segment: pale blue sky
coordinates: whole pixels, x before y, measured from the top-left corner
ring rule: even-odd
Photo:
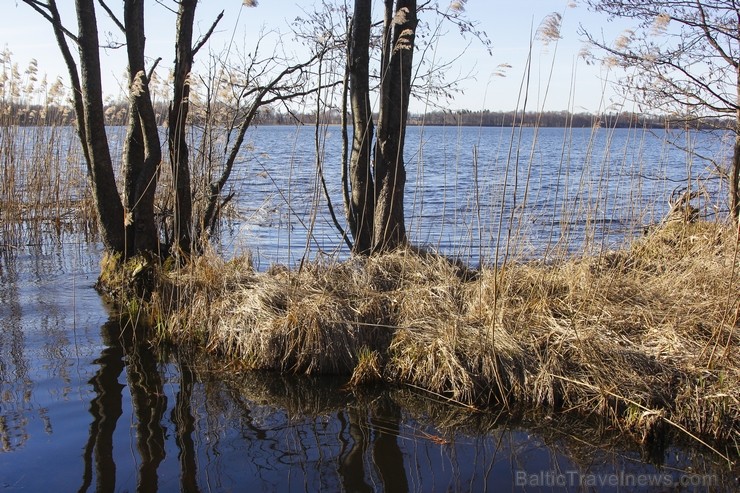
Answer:
[[[588,111],[615,108],[619,103],[606,81],[614,81],[619,74],[607,71],[598,65],[588,65],[578,56],[584,45],[577,31],[580,23],[595,32],[603,31],[606,39],[613,39],[626,27],[626,23],[606,23],[603,17],[589,12],[582,6],[569,7],[574,0],[468,0],[465,12],[492,41],[493,55],[489,55],[478,41],[471,39],[469,47],[451,25],[438,45],[436,63],[444,61],[464,50],[464,54],[456,63],[455,73],[475,73],[475,78],[463,82],[460,87],[462,94],[449,104],[449,108],[479,110],[510,110],[516,107],[527,62],[531,36],[547,15],[556,11],[563,16],[560,41],[546,46],[536,39],[532,47],[532,66],[527,109]],[[199,7],[196,32],[205,32],[219,11],[225,9],[226,15],[212,41],[212,48],[217,52],[233,37],[235,43],[246,46],[247,52],[262,27],[280,30],[290,49],[291,34],[288,23],[320,2],[301,0],[261,0],[257,8],[242,8],[240,0],[204,0]],[[22,70],[32,58],[37,58],[40,72],[46,73],[50,79],[61,73],[66,79],[66,73],[49,27],[34,11],[17,0],[0,0],[5,5],[0,21],[0,49],[7,47]],[[172,65],[175,15],[153,1],[147,1],[147,55],[153,58],[162,57],[162,69]],[[106,93],[118,94],[117,80],[121,79],[125,64],[121,50],[108,51],[104,56]],[[72,0],[58,0],[70,26],[75,27]],[[497,76],[503,64],[508,64],[505,77]],[[546,99],[545,91],[551,68],[553,72]],[[423,102],[415,102],[415,111],[423,110]],[[121,3],[114,0],[108,3],[114,7]],[[440,5],[446,5],[448,0],[440,0]]]

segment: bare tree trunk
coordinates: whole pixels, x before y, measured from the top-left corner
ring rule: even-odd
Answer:
[[[142,130],[138,113],[135,108],[132,95],[129,94],[128,128],[123,153],[122,173],[124,178],[123,199],[125,219],[124,223],[126,239],[126,252],[134,254],[136,234],[134,224],[134,212],[137,206],[137,182],[136,178],[141,172],[145,154]],[[129,88],[133,85],[133,77],[129,75]]]
[[[286,68],[272,79],[266,86],[258,88],[253,101],[245,113],[241,122],[236,130],[236,137],[228,153],[220,177],[209,184],[209,192],[204,214],[198,219],[196,233],[196,245],[199,245],[208,238],[215,227],[222,207],[232,198],[233,194],[222,200],[221,194],[229,178],[240,152],[247,131],[250,127],[260,107],[270,102],[283,101],[286,97],[278,97],[266,100],[269,93],[274,90],[284,77],[302,70],[310,65],[322,55],[318,53],[309,60]]]
[[[730,181],[729,185],[730,199],[730,215],[735,224],[740,226],[740,63],[736,67],[737,82],[736,86],[737,90],[737,103],[735,129],[735,139],[733,157],[730,173]]]
[[[116,185],[105,127],[100,66],[99,45],[94,0],[76,0],[76,7],[79,29],[78,39],[80,55],[80,87],[82,94],[82,103],[85,138],[82,144],[87,146],[86,155],[90,158],[88,167],[93,185],[93,193],[101,231],[102,241],[108,250],[125,253],[124,210]]]
[[[740,225],[740,126],[736,131],[732,165],[730,172],[730,212],[732,219],[736,225]],[[738,116],[740,122],[740,113]]]
[[[386,10],[384,40],[384,49],[381,72],[381,104],[378,125],[378,132],[375,153],[375,210],[373,234],[373,251],[386,251],[397,247],[407,242],[405,226],[403,200],[406,177],[403,154],[410,90],[415,31],[417,23],[416,10],[416,0],[397,0],[394,13],[392,0],[385,0]]]
[[[193,37],[193,26],[197,0],[181,0],[178,14],[176,51],[173,86],[174,93],[168,116],[168,133],[170,160],[172,170],[175,192],[174,217],[174,248],[186,254],[190,254],[192,237],[191,231],[192,225],[192,196],[190,186],[189,151],[185,137],[187,118],[189,110],[189,101],[190,85],[188,80],[192,67],[194,54],[192,49]]]
[[[374,203],[374,186],[371,174],[371,158],[373,135],[372,111],[369,94],[369,44],[371,24],[371,0],[356,0],[351,31],[349,54],[350,96],[353,121],[353,137],[350,161],[350,171],[351,195],[348,218],[351,232],[354,239],[354,253],[369,254],[372,246]]]
[[[133,254],[145,252],[158,252],[159,247],[158,235],[154,219],[154,202],[159,164],[161,160],[160,142],[155,114],[152,106],[144,59],[145,38],[144,27],[144,2],[137,0],[126,0],[124,4],[124,18],[129,66],[130,88],[130,118],[127,145],[125,169],[127,216],[132,213],[133,227],[127,227],[127,235],[133,234]]]

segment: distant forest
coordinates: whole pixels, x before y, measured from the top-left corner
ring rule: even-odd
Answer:
[[[633,113],[604,113],[600,114],[584,113],[573,113],[565,111],[530,112],[504,111],[477,111],[464,110],[460,111],[435,111],[423,114],[409,114],[409,125],[442,126],[503,127],[556,127],[585,128],[594,127],[617,128],[683,128],[687,127],[697,129],[734,129],[735,120],[729,118],[709,117],[703,118],[667,116]],[[341,123],[339,112],[322,116],[323,123],[336,124]],[[302,124],[314,124],[316,120],[315,114],[296,116]],[[276,120],[268,115],[262,115],[260,123],[281,124],[283,120]]]
[[[698,118],[694,117],[688,118],[635,113],[573,113],[566,111],[527,112],[509,111],[478,111],[462,110],[460,111],[435,111],[422,114],[409,114],[409,125],[442,126],[508,127],[561,127],[584,128],[595,127],[618,128],[678,128],[711,129],[733,129],[734,119],[714,117]],[[70,107],[19,105],[3,108],[4,104],[0,103],[0,126],[13,125],[27,126],[38,125],[75,125],[74,113]],[[268,125],[314,125],[316,121],[316,113],[296,113],[278,112],[268,108],[262,108],[255,120],[255,124]],[[109,125],[126,125],[128,120],[128,103],[115,103],[106,106],[105,114]],[[324,124],[341,124],[341,116],[339,110],[329,110],[321,114],[320,121]],[[162,125],[166,119],[168,108],[166,103],[155,104],[155,112]],[[195,125],[200,125],[198,112],[194,111],[191,116]]]

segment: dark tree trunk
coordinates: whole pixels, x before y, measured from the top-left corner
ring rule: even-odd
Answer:
[[[66,36],[62,28],[62,23],[55,0],[49,0],[49,11],[52,18],[51,22],[54,32],[56,40],[61,52],[69,73],[76,119],[77,125],[76,131],[81,144],[89,178],[92,179],[91,160],[89,154],[89,150],[86,133],[86,126],[84,112],[84,104],[80,79],[76,63],[69,48]]]
[[[730,212],[732,219],[736,225],[740,226],[740,127],[736,131],[732,165],[730,171]],[[737,117],[740,124],[740,111]]]
[[[192,67],[194,54],[192,49],[193,37],[193,26],[197,0],[181,0],[178,15],[176,49],[173,88],[174,92],[168,116],[169,131],[168,133],[170,160],[172,170],[175,193],[174,216],[174,248],[187,255],[191,252],[192,230],[192,196],[190,186],[189,151],[185,137],[187,118],[189,110],[189,101],[190,85],[188,81]]]
[[[353,121],[353,136],[349,170],[351,190],[348,218],[351,232],[354,239],[353,253],[366,254],[371,252],[374,205],[374,187],[371,172],[371,158],[373,135],[372,111],[369,94],[369,44],[371,24],[371,0],[356,0],[350,38],[349,67],[350,96]]]
[[[381,102],[378,125],[374,167],[375,171],[375,210],[373,234],[373,251],[384,251],[393,249],[407,242],[406,236],[403,200],[406,177],[403,154],[411,81],[412,62],[417,21],[416,12],[416,0],[397,0],[394,12],[392,0],[385,0],[386,12],[384,28],[384,47],[381,72]]]
[[[735,140],[732,164],[730,170],[729,190],[730,194],[730,215],[735,224],[740,227],[740,62],[735,66],[736,74],[736,92],[737,90],[736,103]],[[738,24],[740,33],[740,12],[738,15],[739,20]]]
[[[125,157],[125,173],[127,217],[133,219],[127,221],[127,237],[134,236],[129,242],[133,248],[126,253],[158,252],[159,246],[158,235],[154,219],[154,201],[159,167],[161,160],[160,142],[155,114],[152,106],[144,59],[145,38],[144,29],[144,2],[140,0],[126,0],[124,4],[124,22],[126,29],[127,50],[129,66],[130,86],[129,90],[130,118]]]
[[[135,104],[131,100],[129,103],[128,126],[123,158],[122,169],[124,180],[123,198],[125,219],[124,224],[126,235],[126,252],[134,253],[136,234],[134,224],[134,213],[137,203],[137,182],[136,177],[140,174],[144,159],[144,148],[143,135],[138,114],[135,110]],[[129,86],[133,85],[133,80],[129,77]]]
[[[128,131],[123,159],[123,199],[118,191],[105,128],[98,30],[94,0],[75,0],[79,33],[75,35],[63,26],[55,0],[50,0],[45,4],[36,0],[22,0],[50,22],[70,75],[79,134],[92,187],[103,242],[107,250],[129,256],[147,251],[159,254],[159,236],[154,219],[154,201],[161,156],[160,140],[150,93],[144,58],[145,37],[144,22],[145,0],[124,0],[124,22],[114,19],[115,24],[125,33],[130,85]],[[176,192],[175,241],[182,250],[190,250],[192,233],[192,199],[187,146],[183,137],[188,110],[189,87],[187,81],[195,54],[211,35],[223,12],[218,17],[209,31],[196,46],[192,47],[194,14],[197,0],[182,0],[178,19],[176,57],[175,98],[170,110],[170,145]],[[79,46],[80,71],[69,48],[67,39],[71,39]],[[101,2],[102,7],[112,16],[112,12]]]
[[[125,253],[124,209],[116,185],[105,127],[100,66],[99,45],[94,0],[77,0],[76,7],[79,29],[78,41],[79,45],[81,74],[80,83],[83,118],[78,120],[84,124],[85,137],[82,144],[87,146],[85,154],[89,160],[88,167],[93,185],[93,194],[100,224],[102,240],[107,250],[121,253]]]

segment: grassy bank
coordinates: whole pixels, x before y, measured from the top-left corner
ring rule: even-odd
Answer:
[[[690,224],[675,222],[655,230],[621,251],[549,265],[538,263],[511,264],[503,268],[471,271],[440,256],[409,249],[378,257],[325,264],[307,264],[295,272],[278,266],[262,273],[253,270],[247,257],[226,262],[209,254],[185,268],[165,270],[154,278],[160,285],[144,310],[157,324],[158,341],[200,346],[224,359],[227,370],[264,369],[306,374],[348,374],[353,384],[388,382],[413,386],[468,407],[483,408],[491,404],[538,406],[601,418],[604,424],[631,432],[643,443],[662,438],[664,431],[675,430],[703,441],[724,443],[723,448],[737,455],[740,444],[740,264],[737,232],[726,226],[703,222]]]

